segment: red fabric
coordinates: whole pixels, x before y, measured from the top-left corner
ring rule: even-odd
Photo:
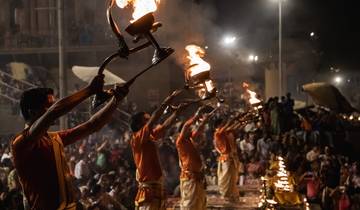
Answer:
[[[307,197],[310,198],[314,198],[318,195],[319,189],[319,185],[318,181],[312,179],[307,181]]]
[[[342,194],[339,201],[339,210],[346,210],[350,209],[350,201],[349,197],[345,194]]]

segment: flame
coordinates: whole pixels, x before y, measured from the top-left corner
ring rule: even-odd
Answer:
[[[247,93],[249,94],[249,102],[252,106],[252,104],[257,104],[261,102],[261,100],[260,100],[256,97],[257,95],[257,93],[253,91],[249,90],[249,84],[245,82],[243,82],[243,88],[245,88]]]
[[[203,60],[202,57],[206,56],[205,55],[205,50],[198,46],[194,45],[187,45],[185,49],[187,50],[189,54],[187,57],[190,61],[189,64],[190,68],[188,70],[190,73],[190,77],[206,71],[209,71],[211,68],[210,64]]]
[[[134,19],[129,22],[133,22],[137,20],[147,14],[151,12],[155,12],[157,9],[157,4],[161,3],[160,2],[160,0],[116,0],[116,4],[121,8],[124,8],[130,5],[132,5],[134,11],[132,15]]]

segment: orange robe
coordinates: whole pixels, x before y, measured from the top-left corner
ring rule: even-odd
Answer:
[[[218,152],[220,156],[219,155],[218,161],[226,161],[230,159],[231,157],[231,145],[229,141],[228,142],[227,132],[223,129],[225,128],[219,128],[215,131],[214,136],[214,144],[215,148]]]
[[[195,147],[192,138],[186,139],[181,133],[176,142],[176,146],[178,151],[181,170],[180,180],[180,184],[181,198],[180,206],[182,210],[199,210],[206,209],[206,194],[205,189],[204,176],[202,170],[202,161],[199,153]]]
[[[160,133],[161,128],[156,129],[152,132],[146,124],[142,129],[134,134],[132,139],[130,143],[131,145],[133,155],[135,164],[137,169],[136,174],[136,178],[139,184],[138,191],[135,200],[135,204],[139,207],[147,205],[150,206],[158,206],[158,208],[147,208],[150,209],[162,209],[164,196],[162,182],[162,170],[160,164],[158,152],[155,142],[158,139],[162,136],[161,131]]]
[[[58,132],[48,133],[38,139],[33,139],[28,136],[28,131],[27,129],[15,137],[11,144],[14,165],[18,173],[19,179],[25,195],[31,209],[46,209],[50,210],[61,209],[75,209],[76,202],[75,189],[72,184],[72,178],[65,158],[64,147],[78,140],[78,137],[72,134],[73,129]]]
[[[218,159],[218,172],[217,170],[219,192],[225,200],[236,201],[239,199],[239,192],[237,187],[238,177],[238,166],[239,166],[237,154],[237,149],[234,137],[232,133],[227,131],[223,128],[220,128],[215,131],[214,136],[214,144],[216,149],[220,155]]]

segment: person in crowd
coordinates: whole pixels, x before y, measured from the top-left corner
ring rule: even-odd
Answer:
[[[71,129],[55,132],[49,132],[48,129],[59,117],[67,113],[86,99],[97,92],[102,90],[104,82],[104,75],[98,75],[92,80],[90,84],[81,90],[71,95],[56,102],[54,96],[52,89],[44,88],[35,88],[25,91],[22,95],[20,101],[20,106],[22,114],[26,123],[26,128],[12,140],[11,145],[14,165],[17,171],[25,195],[31,209],[76,209],[77,202],[74,186],[73,188],[70,172],[66,162],[64,151],[64,146],[68,146],[98,130],[110,121],[112,114],[121,100],[125,97],[128,91],[126,88],[117,87],[111,91],[113,96],[110,102],[102,109],[95,114],[90,120]]]
[[[82,155],[82,158],[77,162],[75,166],[74,173],[75,178],[79,180],[80,181],[86,180],[90,175],[90,169],[88,163],[87,157],[84,155]]]
[[[248,172],[248,176],[252,178],[255,178],[259,176],[260,173],[261,175],[262,169],[261,165],[259,161],[256,157],[252,157],[246,167],[246,171]]]
[[[274,97],[269,103],[270,114],[271,122],[271,127],[272,133],[277,135],[281,133],[280,114],[280,106],[278,100],[279,100],[278,97]]]
[[[269,157],[271,137],[266,133],[264,133],[262,138],[260,138],[257,142],[256,150],[259,155],[259,157],[261,161],[268,160]]]
[[[252,132],[248,133],[246,133],[244,139],[241,141],[239,146],[242,153],[242,154],[246,156],[246,159],[249,159],[253,157],[255,148],[254,143],[254,133]]]
[[[356,162],[353,167],[352,172],[347,179],[346,183],[347,191],[350,196],[351,206],[351,210],[360,209],[360,163],[358,162]]]
[[[318,159],[320,155],[320,150],[318,146],[314,146],[306,155],[306,159],[310,162],[312,162]]]
[[[312,168],[311,169],[306,171],[299,179],[299,183],[301,184],[305,184],[305,190],[306,196],[309,202],[313,203],[318,201],[321,188],[321,181],[318,172]]]

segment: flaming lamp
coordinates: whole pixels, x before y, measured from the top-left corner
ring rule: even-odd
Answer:
[[[143,49],[151,45],[155,48],[155,52],[152,61],[152,65],[155,65],[159,63],[175,51],[171,48],[161,48],[156,40],[152,34],[152,32],[159,30],[157,29],[163,25],[159,22],[155,22],[153,12],[157,10],[157,3],[161,1],[157,0],[111,0],[107,13],[108,21],[113,31],[118,38],[119,42],[119,46],[124,53],[125,56]],[[134,19],[130,21],[130,24],[125,30],[127,33],[134,37],[133,42],[136,43],[145,38],[147,42],[131,50],[129,50],[120,31],[111,14],[111,8],[113,8],[116,1],[117,6],[121,8],[125,8],[131,4],[134,8],[133,17]]]
[[[262,101],[261,100],[257,98],[257,93],[253,91],[252,92],[249,88],[249,84],[245,82],[243,82],[243,85],[242,85],[245,90],[247,95],[248,95],[248,101],[251,106],[255,106],[260,105]]]
[[[105,60],[99,69],[98,74],[102,74],[106,66],[114,59],[118,57],[124,58],[128,58],[129,55],[135,53],[148,47],[153,46],[155,50],[153,58],[150,66],[143,70],[126,83],[125,86],[129,86],[140,76],[165,59],[175,51],[171,48],[161,48],[152,34],[156,30],[163,25],[155,20],[153,13],[157,8],[157,3],[161,0],[111,0],[107,9],[107,20],[113,32],[116,36],[118,40],[118,51],[107,58]],[[146,42],[136,47],[129,49],[128,45],[113,17],[111,11],[115,4],[116,3],[121,9],[131,4],[134,9],[133,18],[135,19],[129,22],[132,23],[124,30],[134,37],[133,42],[136,43],[142,39],[146,39]],[[105,102],[110,97],[109,93],[103,91],[96,94],[91,106],[96,107]]]
[[[189,59],[190,63],[189,67],[185,71],[185,79],[186,87],[194,90],[197,95],[202,99],[206,99],[211,98],[216,96],[217,90],[215,85],[213,81],[210,76],[210,71],[211,67],[210,64],[203,60],[202,58],[205,54],[205,51],[201,47],[194,45],[189,45],[185,48],[189,54],[187,57]]]
[[[134,36],[134,42],[136,42],[140,39],[142,38],[146,38],[151,45],[155,48],[155,51],[152,60],[152,64],[155,65],[159,63],[175,51],[171,48],[161,48],[155,39],[151,32],[152,31],[156,31],[159,26],[160,28],[161,24],[162,23],[155,23],[155,19],[154,18],[153,13],[148,13],[128,26],[125,30],[127,32],[131,35]]]

